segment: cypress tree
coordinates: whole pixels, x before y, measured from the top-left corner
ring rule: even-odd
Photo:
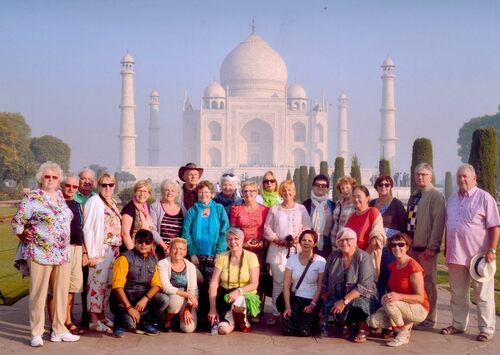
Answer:
[[[286,180],[292,180],[290,169],[288,169],[286,177]]]
[[[476,172],[477,182],[478,186],[491,194],[496,199],[496,188],[497,166],[498,162],[497,149],[496,133],[495,129],[490,127],[475,130],[473,134],[471,148],[469,158],[469,164],[473,165]]]
[[[294,171],[293,180],[296,187],[296,199],[297,201],[300,196],[300,172],[299,168],[295,168]]]
[[[332,179],[333,196],[333,200],[337,202],[340,198],[340,194],[335,187],[336,184],[339,178],[345,176],[344,165],[344,158],[342,157],[337,157],[335,160],[335,166]]]
[[[414,170],[417,165],[424,162],[429,164],[433,167],[433,160],[432,143],[430,139],[426,138],[417,138],[414,142],[412,152],[412,160],[410,173],[411,179],[411,191],[414,191],[416,189],[416,185],[414,175]],[[436,178],[433,175],[433,184]]]
[[[379,176],[391,176],[390,162],[387,160],[382,158],[382,159],[379,160]]]
[[[446,199],[448,200],[448,199],[452,194],[453,190],[452,185],[452,175],[450,171],[447,171],[445,174],[445,181],[444,194]]]
[[[300,195],[297,194],[297,201],[301,203],[304,201],[308,198],[307,194],[308,188],[307,189],[308,179],[308,170],[307,166],[300,166]]]
[[[362,184],[361,175],[361,171],[359,160],[356,154],[354,154],[352,158],[351,169],[350,173],[351,177],[355,179],[357,182],[358,186]]]
[[[328,171],[328,162],[326,161],[321,161],[320,164],[320,174],[324,175],[328,177],[329,176]]]
[[[313,181],[316,174],[314,166],[310,166],[309,168],[308,179],[307,192],[307,196],[306,201],[309,197],[310,199],[310,195],[312,188]]]

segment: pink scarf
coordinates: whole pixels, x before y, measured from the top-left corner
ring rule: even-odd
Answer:
[[[153,227],[153,222],[151,217],[149,213],[149,209],[147,203],[140,204],[134,197],[133,202],[139,213],[141,220],[141,225],[143,229],[151,230]]]

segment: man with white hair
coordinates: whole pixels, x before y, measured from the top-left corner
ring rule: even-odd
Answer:
[[[451,291],[451,297],[452,325],[442,329],[441,334],[447,335],[464,333],[468,324],[471,276],[469,272],[471,261],[476,254],[484,255],[484,261],[488,263],[496,263],[496,250],[500,234],[500,217],[495,199],[487,192],[477,187],[476,173],[474,167],[468,164],[462,164],[457,171],[457,179],[458,191],[448,199],[446,230],[446,260],[448,264],[449,280]],[[481,281],[472,280],[474,295],[476,301],[479,333],[476,339],[480,341],[488,341],[492,339],[495,331],[495,303],[494,275]]]
[[[407,228],[408,234],[413,238],[413,246],[411,255],[423,268],[425,272],[424,281],[425,290],[428,296],[430,309],[426,320],[413,328],[417,330],[426,330],[434,328],[437,322],[437,286],[436,282],[437,272],[437,254],[439,253],[444,233],[446,209],[446,203],[444,195],[434,187],[432,183],[433,171],[432,166],[427,163],[419,163],[414,170],[415,180],[417,188],[410,197],[408,203],[408,224]]]

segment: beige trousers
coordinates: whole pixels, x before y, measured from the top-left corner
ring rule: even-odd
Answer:
[[[176,295],[169,295],[169,303],[167,309],[167,313],[176,314],[182,314],[187,304],[187,300],[183,297]],[[185,333],[191,333],[196,330],[197,322],[197,310],[192,309],[193,322],[189,325],[184,323],[185,322],[180,321],[180,329]]]
[[[454,264],[448,264],[449,282],[451,290],[451,306],[453,322],[453,326],[457,329],[465,331],[467,327],[469,318],[470,292],[471,282],[474,291],[477,308],[478,327],[480,332],[491,334],[495,333],[496,318],[495,314],[494,281],[493,277],[488,281],[481,283],[471,280],[469,270],[466,266]]]
[[[28,258],[28,264],[30,268],[29,310],[30,316],[30,324],[32,336],[42,336],[44,332],[45,316],[45,307],[49,285],[50,284],[53,291],[54,309],[52,328],[55,333],[60,334],[68,332],[65,323],[67,310],[67,306],[70,278],[70,263],[66,263],[61,265],[42,265]]]
[[[424,281],[424,287],[427,294],[430,308],[427,317],[425,321],[430,323],[435,326],[437,322],[437,283],[436,279],[437,275],[437,255],[429,259],[425,259],[423,256],[424,252],[416,252],[412,251],[411,255],[423,268],[425,272]]]
[[[400,328],[410,323],[420,323],[426,319],[428,312],[421,304],[412,304],[402,301],[397,301],[386,303],[384,298],[382,300],[382,307],[378,309],[376,313],[370,316],[367,322],[369,326],[378,329],[388,329],[389,327]]]

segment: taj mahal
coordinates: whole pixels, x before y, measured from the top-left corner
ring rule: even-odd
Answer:
[[[185,94],[182,111],[182,139],[183,163],[193,162],[205,169],[204,177],[216,181],[224,171],[258,177],[271,168],[282,179],[288,171],[303,165],[319,167],[320,161],[327,160],[331,166],[334,159],[328,156],[328,128],[334,118],[324,97],[317,99],[309,98],[305,89],[298,83],[288,84],[288,73],[285,61],[256,31],[253,24],[251,33],[225,57],[220,68],[220,81],[214,81],[207,86],[196,109]],[[126,53],[122,60],[122,79],[120,145],[120,163],[117,171],[128,171],[138,179],[151,179],[154,183],[169,177],[175,177],[179,167],[159,166],[160,156],[160,95],[155,89],[150,96],[150,109],[148,159],[148,166],[136,166],[135,139],[134,60],[130,53]],[[388,56],[382,64],[382,90],[380,148],[380,155],[394,164],[396,152],[395,117],[394,95],[395,65]],[[344,158],[347,166],[350,161],[348,146],[348,97],[343,91],[338,97],[336,120],[337,133],[336,146],[336,155]],[[372,173],[367,171],[363,175]]]

